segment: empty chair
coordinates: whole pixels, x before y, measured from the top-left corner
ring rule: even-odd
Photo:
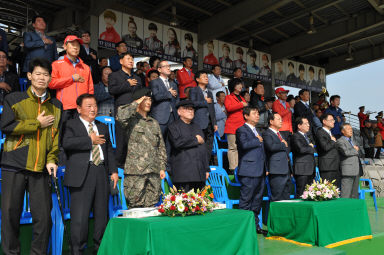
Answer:
[[[361,178],[360,181],[360,182],[363,181],[368,182],[369,186],[369,188],[367,189],[360,189],[360,185],[359,188],[359,198],[361,199],[365,199],[365,193],[371,193],[373,197],[375,209],[377,212],[378,210],[376,198],[376,189],[374,189],[372,181],[369,179],[365,179]]]
[[[112,146],[112,148],[116,149],[116,145],[115,128],[115,120],[113,117],[107,116],[99,116],[95,119],[107,125],[109,129],[110,139]]]

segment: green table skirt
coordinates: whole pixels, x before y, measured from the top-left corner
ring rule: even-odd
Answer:
[[[278,239],[297,242],[301,244],[324,246],[330,248],[360,240],[372,238],[370,225],[365,201],[356,199],[345,199],[341,198],[335,200],[320,202],[307,201],[293,202],[271,202],[268,220],[268,230],[270,239]]]
[[[154,255],[175,254],[191,255],[214,254],[227,255],[240,254],[248,255],[259,254],[258,249],[255,222],[253,212],[242,210],[229,210],[219,210],[203,215],[197,216],[175,217],[173,218],[162,216],[138,219],[124,218],[114,218],[110,220],[107,227],[99,250],[99,254],[109,254],[113,255],[124,254],[150,254]]]

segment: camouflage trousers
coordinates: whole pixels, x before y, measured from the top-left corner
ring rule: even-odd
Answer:
[[[126,199],[127,205],[129,209],[133,208],[152,207],[159,202],[159,200],[161,193],[161,180],[159,174],[150,173],[152,174],[136,175],[126,175],[124,179],[124,194]]]

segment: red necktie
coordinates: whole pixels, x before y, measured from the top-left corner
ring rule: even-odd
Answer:
[[[280,134],[281,133],[277,132],[277,135],[281,142],[283,141],[283,139]]]

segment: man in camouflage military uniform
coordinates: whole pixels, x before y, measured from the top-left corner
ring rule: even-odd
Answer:
[[[165,146],[159,125],[157,121],[148,115],[152,103],[150,90],[146,88],[142,88],[133,94],[133,100],[136,100],[130,104],[119,106],[117,113],[117,119],[127,132],[128,142],[127,154],[124,169],[125,178],[124,179],[124,193],[128,207],[132,208],[145,207],[153,207],[159,200],[161,193],[161,181],[165,176],[165,172],[167,157]]]

